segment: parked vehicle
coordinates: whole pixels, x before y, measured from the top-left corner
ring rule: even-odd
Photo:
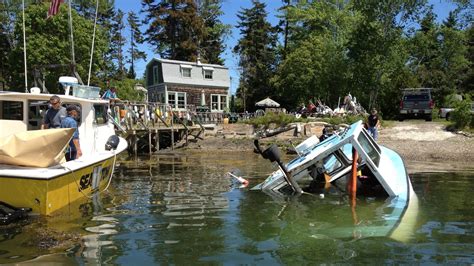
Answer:
[[[454,111],[456,109],[454,108],[440,108],[438,116],[440,118],[446,118],[444,119],[449,120],[450,118],[450,112]]]
[[[451,116],[451,112],[455,110],[455,108],[440,108],[438,116],[441,118],[444,118],[449,121]],[[471,114],[474,114],[474,103],[471,103]]]
[[[408,118],[421,118],[427,121],[432,121],[432,111],[434,107],[434,102],[431,95],[431,88],[409,88],[407,89],[403,89],[403,95],[400,104],[399,120],[402,121]]]

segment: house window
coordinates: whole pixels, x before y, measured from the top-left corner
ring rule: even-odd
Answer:
[[[177,104],[179,109],[184,109],[186,104],[185,101],[185,93],[181,92],[180,92],[178,93],[177,94]]]
[[[159,79],[158,76],[158,66],[154,65],[156,66],[153,66],[153,84],[157,84]]]
[[[168,104],[173,108],[175,108],[176,104],[176,97],[175,93],[169,92],[168,95]]]
[[[173,92],[169,91],[168,94],[168,104],[171,105],[172,108],[176,109],[185,109],[186,107],[186,93],[184,92]]]
[[[192,66],[190,65],[181,65],[181,69],[182,77],[187,78],[191,78],[191,74]]]
[[[207,79],[213,79],[213,71],[211,70],[204,70],[204,78]]]
[[[227,95],[211,95],[211,110],[214,111],[224,111],[227,107]]]
[[[224,111],[226,109],[227,105],[227,96],[221,95],[220,98],[220,110]]]
[[[183,68],[182,75],[183,73],[183,77],[187,78],[191,78],[191,69],[187,68]]]
[[[211,95],[211,110],[216,110],[216,111],[220,109],[218,109],[219,105],[218,103],[219,97],[218,95],[217,95]]]

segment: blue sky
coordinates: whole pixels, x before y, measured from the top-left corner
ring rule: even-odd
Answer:
[[[251,0],[223,0],[223,8],[224,14],[221,19],[224,23],[232,26],[232,33],[225,41],[227,48],[222,56],[225,61],[225,66],[229,68],[232,82],[231,87],[231,92],[234,94],[238,84],[239,73],[238,75],[238,57],[232,53],[232,49],[240,38],[239,31],[235,26],[238,22],[237,13],[243,8],[251,8]],[[450,0],[429,0],[429,3],[433,5],[435,14],[437,15],[438,21],[442,21],[448,16],[449,12],[455,8],[455,5]],[[133,11],[143,17],[144,15],[139,13],[141,8],[141,1],[135,0],[115,0],[116,7],[127,13]],[[142,77],[147,63],[153,58],[159,56],[153,52],[153,47],[147,44],[143,44],[140,48],[147,53],[147,57],[146,61],[141,61],[137,62],[135,67],[138,77]],[[268,21],[274,25],[278,24],[277,11],[282,4],[282,0],[263,0],[267,5]],[[143,26],[142,31],[146,30],[147,26]],[[124,31],[127,38],[128,31]]]

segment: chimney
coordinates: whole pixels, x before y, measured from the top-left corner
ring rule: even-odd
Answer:
[[[203,65],[202,64],[200,60],[200,52],[198,52],[197,57],[197,65],[199,66]]]

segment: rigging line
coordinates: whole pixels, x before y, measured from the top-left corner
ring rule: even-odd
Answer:
[[[23,33],[23,42],[24,54],[24,58],[25,84],[25,93],[28,93],[28,89],[27,70],[27,65],[26,46],[26,41],[25,22],[25,1],[23,0],[22,3],[23,4],[22,13],[23,21],[22,19]]]
[[[87,84],[89,87],[91,74],[92,63],[94,48],[95,37],[96,31],[96,27],[98,14],[99,0],[97,0],[96,5],[96,10],[94,24],[93,35],[91,49],[90,62],[89,67],[88,80]]]

